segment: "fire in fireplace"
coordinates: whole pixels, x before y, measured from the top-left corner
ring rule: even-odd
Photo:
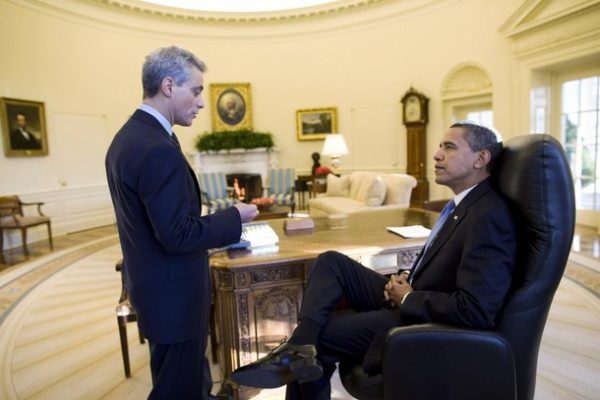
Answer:
[[[242,201],[248,203],[253,199],[262,197],[263,193],[261,174],[241,173],[226,174],[227,185],[234,188],[233,191],[233,195]]]

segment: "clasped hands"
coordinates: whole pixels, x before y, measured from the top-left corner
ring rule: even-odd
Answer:
[[[413,289],[407,280],[409,275],[408,271],[405,271],[398,275],[395,274],[391,276],[389,282],[385,285],[384,290],[384,296],[386,300],[397,306],[401,304],[405,296],[409,293],[413,291]]]

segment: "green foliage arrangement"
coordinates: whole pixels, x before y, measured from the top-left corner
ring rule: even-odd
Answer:
[[[235,131],[224,131],[206,132],[196,137],[195,144],[196,149],[201,152],[206,151],[214,151],[236,149],[252,149],[266,147],[268,150],[274,146],[272,134],[267,132],[257,132],[244,129]]]

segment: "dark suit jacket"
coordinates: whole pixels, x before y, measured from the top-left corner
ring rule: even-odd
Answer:
[[[14,129],[16,130],[11,131],[10,137],[11,147],[14,150],[30,150],[41,149],[41,144],[39,140],[32,134],[28,130],[29,138],[25,138],[19,129]]]
[[[517,256],[517,231],[513,215],[507,205],[486,180],[478,185],[463,199],[450,216],[427,252],[423,255],[424,259],[413,276],[412,285],[415,291],[409,295],[399,309],[403,318],[420,322],[435,322],[477,328],[494,328],[496,316],[512,283],[512,278]]]
[[[419,257],[425,257],[419,267],[414,273],[412,284],[414,290],[397,309],[404,324],[410,324],[431,322],[485,329],[494,327],[496,317],[511,286],[517,255],[517,229],[513,214],[505,202],[492,187],[488,179],[475,187],[460,203],[451,214],[427,252]],[[362,364],[368,373],[376,373],[380,371],[381,352],[384,344],[386,332],[381,332],[373,341]]]
[[[115,211],[124,261],[124,277],[131,301],[137,312],[142,333],[150,340],[159,343],[174,343],[190,339],[196,336],[206,334],[210,305],[210,295],[211,289],[207,250],[239,241],[241,233],[241,219],[238,211],[233,208],[201,218],[201,201],[199,187],[193,172],[179,148],[156,119],[145,111],[137,110],[115,136],[106,156],[106,168],[109,186]]]

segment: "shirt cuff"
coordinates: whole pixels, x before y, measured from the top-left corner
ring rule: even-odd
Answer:
[[[408,295],[412,293],[413,292],[409,292],[405,294],[401,300],[401,304],[403,304],[408,296]]]

